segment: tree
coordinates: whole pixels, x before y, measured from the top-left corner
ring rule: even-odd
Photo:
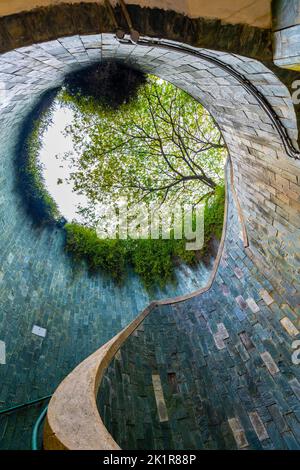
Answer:
[[[145,85],[140,88],[135,99],[124,103],[116,109],[101,105],[92,98],[80,95],[75,98],[65,91],[61,95],[60,100],[74,109],[74,122],[66,129],[73,139],[75,152],[64,156],[72,163],[72,172],[70,178],[74,185],[74,189],[84,194],[89,202],[88,206],[81,209],[90,219],[95,217],[95,209],[98,204],[106,204],[123,196],[127,197],[130,204],[136,204],[140,202],[177,202],[197,204],[215,193],[216,187],[221,184],[224,177],[223,168],[226,150],[221,134],[214,121],[205,108],[183,91],[168,83],[155,77],[149,76]]]

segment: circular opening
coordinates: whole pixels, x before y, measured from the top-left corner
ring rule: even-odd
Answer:
[[[197,269],[198,265],[211,266],[222,234],[225,196],[224,187],[224,167],[227,151],[223,138],[213,119],[204,107],[187,93],[158,77],[142,73],[117,62],[98,64],[67,77],[63,87],[48,106],[42,106],[29,138],[28,152],[30,164],[26,170],[36,175],[33,183],[38,184],[40,198],[47,203],[47,217],[65,221],[66,249],[77,259],[86,259],[91,271],[103,270],[110,273],[117,283],[122,281],[129,265],[140,275],[147,289],[162,288],[176,280],[176,269]]]

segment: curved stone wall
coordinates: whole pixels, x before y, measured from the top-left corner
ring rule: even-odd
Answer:
[[[282,70],[273,64],[273,34],[271,28],[271,0],[251,2],[240,1],[238,5],[233,0],[218,0],[201,2],[200,12],[198,2],[180,2],[180,6],[174,0],[170,6],[169,0],[161,0],[157,6],[157,0],[134,0],[126,3],[133,27],[143,36],[160,37],[184,42],[191,45],[242,55],[260,60],[277,75],[288,88],[290,93],[294,93],[293,82],[298,79],[297,72]],[[51,40],[63,36],[71,36],[77,34],[89,34],[110,33],[118,27],[126,32],[130,31],[118,1],[110,0],[113,10],[113,17],[104,1],[87,0],[82,2],[77,0],[29,0],[18,0],[13,2],[5,2],[0,10],[0,51],[4,52],[22,46]],[[300,104],[294,104],[297,110],[298,126],[300,121]]]
[[[292,363],[292,340],[300,335],[295,325],[299,323],[299,317],[285,302],[267,278],[259,273],[255,265],[245,252],[243,242],[240,238],[241,226],[233,196],[229,190],[228,227],[221,261],[211,289],[198,296],[180,303],[155,307],[121,347],[110,364],[103,378],[98,396],[98,407],[105,426],[119,446],[124,449],[172,449],[176,450],[217,449],[270,449],[300,449],[300,368]]]
[[[185,89],[204,104],[215,118],[224,134],[233,162],[235,183],[245,218],[251,249],[270,283],[265,285],[268,291],[274,289],[279,310],[297,325],[299,309],[299,185],[299,163],[288,156],[275,124],[253,95],[227,70],[216,63],[178,51],[152,45],[119,44],[110,34],[68,37],[4,53],[0,58],[2,87],[5,92],[0,111],[1,153],[0,165],[1,171],[1,273],[0,277],[1,315],[1,340],[6,342],[6,365],[0,365],[0,400],[4,405],[22,401],[52,392],[68,371],[130,321],[148,300],[134,293],[141,290],[135,279],[122,291],[117,291],[106,278],[89,279],[84,269],[74,271],[62,250],[62,233],[52,229],[36,229],[26,215],[15,187],[13,160],[22,123],[31,109],[45,90],[60,84],[65,74],[105,57],[114,57],[162,77]],[[266,98],[277,114],[295,145],[297,137],[296,121],[289,91],[270,70],[256,60],[221,52],[203,51],[209,56],[231,66],[251,82]],[[9,447],[23,430],[21,426],[15,426],[14,418],[3,425],[2,447]],[[33,335],[31,331],[34,324],[47,329],[46,338]],[[238,269],[229,283],[234,286],[241,273]],[[23,429],[31,427],[23,416]]]
[[[0,341],[4,342],[6,351],[5,364],[0,364],[0,399],[2,408],[25,402],[53,393],[60,382],[76,365],[130,322],[151,300],[137,276],[130,274],[129,279],[122,288],[116,286],[110,278],[102,275],[91,277],[84,265],[74,267],[71,260],[64,252],[64,232],[57,228],[35,227],[34,222],[26,211],[17,187],[14,162],[24,122],[32,109],[47,89],[59,86],[67,73],[101,59],[100,49],[95,50],[90,40],[101,42],[101,36],[81,38],[77,37],[25,48],[4,54],[0,57],[2,88],[0,110],[0,159],[1,197],[0,213],[1,225],[0,250],[1,261],[0,274]],[[27,448],[30,444],[30,430],[40,406],[0,418],[3,433],[0,437],[0,448]],[[169,286],[162,292],[156,292],[154,297],[167,297],[185,294],[205,284],[211,270],[201,265],[196,270],[177,271],[179,282],[177,286]],[[45,338],[32,334],[34,324],[47,330]],[[107,36],[104,40],[109,50],[111,36]],[[90,41],[91,49],[85,49],[83,42]]]

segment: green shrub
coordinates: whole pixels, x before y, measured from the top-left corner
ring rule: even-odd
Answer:
[[[186,251],[185,246],[186,240],[176,240],[172,238],[168,240],[139,239],[135,240],[103,239],[98,238],[96,231],[76,223],[65,224],[66,236],[66,251],[73,255],[75,260],[86,260],[90,270],[94,272],[100,270],[109,274],[118,284],[124,280],[129,265],[141,278],[148,291],[157,287],[163,288],[166,284],[176,282],[175,269],[176,265],[183,263],[193,266],[197,264],[200,255],[193,251]],[[215,194],[206,201],[204,213],[205,219],[205,227],[204,246],[200,253],[201,257],[209,252],[212,238],[220,239],[222,234],[225,194],[224,187],[218,187]]]
[[[125,270],[125,245],[120,240],[100,239],[98,237],[95,230],[75,223],[69,223],[64,226],[66,233],[66,250],[74,256],[75,260],[86,260],[89,268],[93,272],[94,272],[100,269],[108,273],[119,283],[124,278]]]
[[[175,281],[174,274],[174,267],[173,258],[175,245],[173,241],[169,240],[154,240],[148,239],[142,240],[135,240],[131,245],[130,255],[133,268],[135,272],[141,276],[145,286],[149,289],[156,286],[163,287],[168,283]]]
[[[223,185],[217,187],[213,196],[206,200],[205,204],[204,213],[205,226],[204,243],[203,249],[201,250],[201,254],[204,255],[209,251],[213,237],[220,241],[222,235],[223,227],[224,212],[225,202],[225,188]]]
[[[44,133],[51,121],[52,110],[51,109],[51,104],[55,97],[57,92],[52,91],[46,94],[27,119],[26,125],[21,134],[19,151],[17,153],[16,165],[18,181],[18,189],[28,211],[33,217],[34,221],[38,224],[46,223],[47,224],[56,224],[61,218],[59,211],[55,202],[49,193],[46,189],[42,173],[42,166],[39,160],[39,155],[42,145],[42,140]]]
[[[73,101],[80,105],[81,101],[89,101],[115,109],[135,98],[140,87],[146,83],[146,76],[144,73],[117,61],[110,61],[108,60],[101,63],[97,63],[82,70],[73,73],[66,77],[64,84],[66,91],[65,98],[69,95]]]

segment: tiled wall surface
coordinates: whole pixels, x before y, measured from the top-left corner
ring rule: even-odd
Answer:
[[[229,194],[228,230],[221,262],[212,288],[207,292],[184,302],[168,306],[160,306],[152,311],[121,348],[107,370],[98,397],[98,406],[105,425],[119,445],[125,449],[300,449],[300,367],[292,363],[293,341],[300,338],[299,317],[267,279],[259,273],[255,265],[245,254],[240,234],[240,226],[233,199]]]
[[[2,407],[50,393],[74,366],[128,323],[150,300],[135,277],[120,290],[104,277],[89,278],[84,268],[72,269],[70,261],[63,252],[63,234],[57,229],[36,229],[24,210],[21,198],[17,193],[13,161],[22,122],[45,90],[59,85],[66,73],[104,58],[113,57],[126,61],[146,71],[162,77],[185,89],[203,103],[215,117],[223,132],[233,161],[235,183],[247,224],[250,246],[259,259],[266,277],[264,288],[272,297],[276,294],[279,315],[290,318],[298,329],[299,299],[299,164],[287,156],[277,132],[269,118],[250,94],[225,71],[204,60],[160,48],[120,44],[110,35],[74,36],[19,49],[0,56],[0,133],[0,227],[0,339],[6,346],[6,364],[0,364],[0,399]],[[296,121],[290,96],[287,90],[273,74],[257,61],[228,54],[205,51],[243,73],[266,97],[273,106],[292,139],[296,140]],[[1,421],[0,447],[27,447],[24,431],[30,428],[33,419],[22,414]],[[237,272],[226,283],[230,291],[234,290],[242,307],[237,308],[235,316],[237,324],[246,312],[243,306],[249,295],[244,292],[248,283],[259,282],[254,275],[254,267],[243,285],[244,264],[251,263],[242,251],[243,262],[234,266]],[[185,293],[187,288],[194,290],[194,282],[187,279],[187,285],[174,290],[169,295]],[[222,326],[215,338],[220,347],[227,341]],[[47,329],[45,337],[32,334],[33,325]],[[226,325],[222,310],[216,305],[218,323]],[[287,333],[277,322],[273,329],[280,336]],[[237,421],[230,421],[232,429],[238,429]],[[272,348],[265,348],[277,362]],[[276,312],[272,312],[271,320],[276,321]],[[251,415],[253,423],[258,421],[256,415]],[[227,247],[228,262],[232,259]],[[262,299],[253,297],[256,303]]]

